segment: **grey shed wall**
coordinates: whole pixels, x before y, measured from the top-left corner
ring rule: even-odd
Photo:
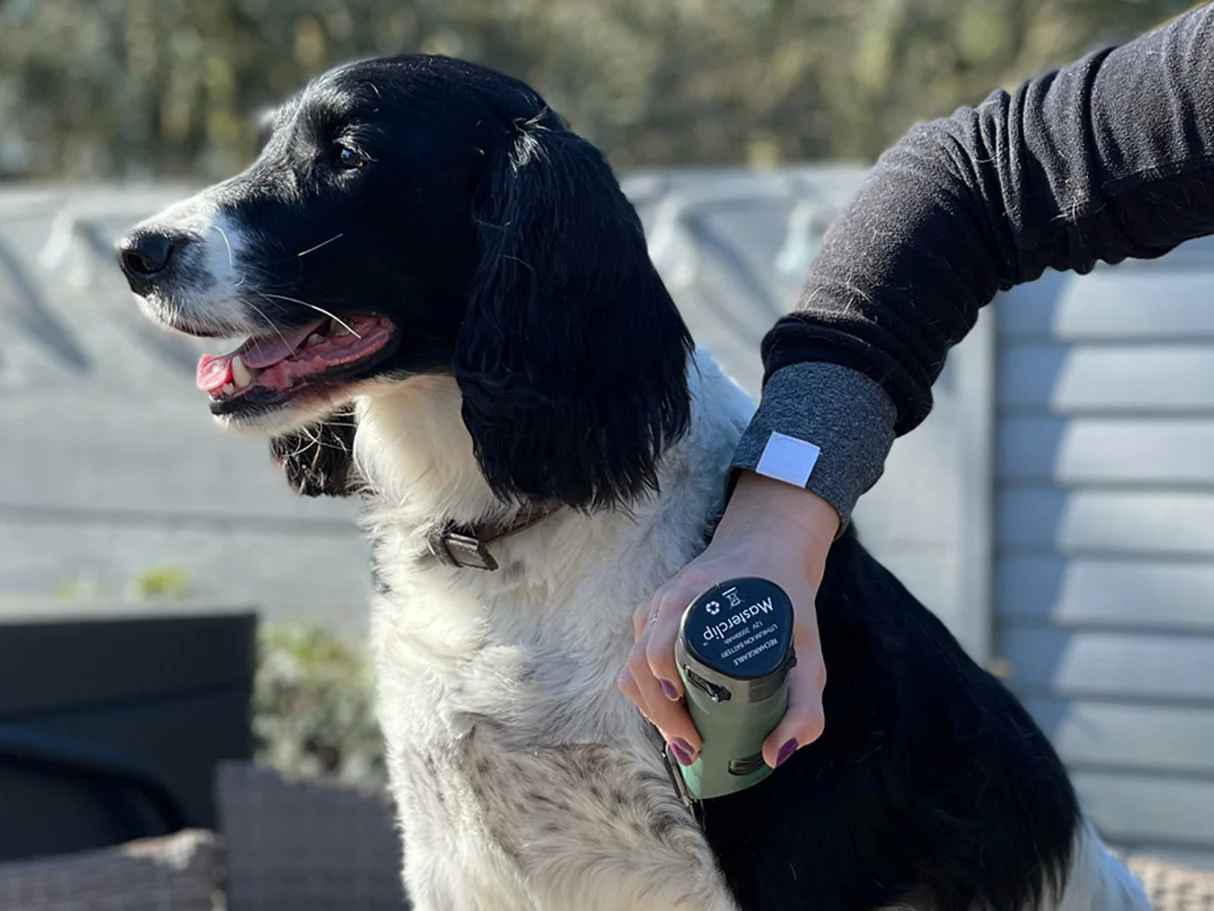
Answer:
[[[1208,863],[1214,860],[1214,244],[1201,240],[1158,260],[1099,268],[1087,277],[1050,275],[996,303],[998,321],[996,651],[1007,663],[1009,682],[1051,734],[1070,768],[1086,806],[1108,838]]]

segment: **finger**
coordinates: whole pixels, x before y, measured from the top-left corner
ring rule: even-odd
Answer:
[[[630,669],[626,665],[617,678],[617,685],[621,692],[625,695],[634,703],[644,716],[651,723],[643,697]]]
[[[660,606],[648,626],[647,660],[651,671],[658,680],[664,694],[671,699],[681,698],[683,694],[683,684],[677,669],[675,653],[675,645],[681,624],[683,612],[689,602],[682,589],[677,589],[663,598]]]
[[[654,677],[649,667],[645,649],[647,635],[639,641],[629,656],[628,669],[644,703],[646,716],[658,729],[667,742],[675,745],[685,758],[690,762],[699,751],[701,740],[681,700],[672,700],[663,693],[658,679]]]
[[[639,639],[653,616],[658,610],[661,604],[663,590],[659,590],[651,600],[640,606],[635,610],[633,615],[634,639]]]
[[[660,703],[667,700],[661,691],[660,684],[652,677],[644,658],[650,630],[646,627],[642,631],[633,647],[629,652],[621,678],[626,674],[634,693],[633,700],[653,724],[653,718],[650,703]]]
[[[800,748],[813,742],[821,736],[825,723],[822,700],[822,694],[825,683],[825,672],[820,663],[806,662],[793,668],[789,677],[789,703],[784,717],[764,742],[763,749],[764,760],[770,767],[774,768],[786,761]]]
[[[647,670],[640,666],[637,656],[638,652],[643,653],[648,633],[647,629],[643,629],[637,640],[627,657],[625,663],[617,679],[617,683],[642,712],[648,720],[652,721],[647,703],[646,689],[642,687],[641,682],[647,675]]]
[[[680,615],[689,603],[703,591],[711,587],[712,570],[706,569],[694,561],[679,574],[657,590],[649,601],[636,609],[633,615],[634,637],[639,638],[644,628],[666,601],[677,602]]]

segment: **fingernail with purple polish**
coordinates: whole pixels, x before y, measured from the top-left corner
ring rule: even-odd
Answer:
[[[676,759],[681,765],[686,766],[691,765],[694,760],[693,751],[689,744],[681,738],[676,738],[669,742],[669,746]]]
[[[788,760],[797,751],[798,743],[796,739],[791,739],[781,746],[778,752],[776,760],[776,767],[778,767]]]
[[[663,694],[671,701],[676,701],[680,698],[677,690],[672,683],[666,680],[660,680],[660,688]]]

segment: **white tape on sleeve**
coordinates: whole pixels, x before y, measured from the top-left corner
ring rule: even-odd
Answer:
[[[811,443],[773,431],[766,444],[755,470],[759,474],[804,488],[820,454],[820,448]]]

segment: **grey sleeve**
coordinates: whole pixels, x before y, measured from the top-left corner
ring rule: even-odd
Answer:
[[[755,470],[773,431],[817,445],[820,451],[805,487],[831,504],[840,516],[840,533],[846,528],[857,499],[877,482],[883,471],[884,463],[893,442],[896,411],[893,402],[880,385],[861,372],[831,363],[813,361],[789,364],[772,373],[764,387],[760,405],[735,452],[731,475],[736,478],[737,470]]]

